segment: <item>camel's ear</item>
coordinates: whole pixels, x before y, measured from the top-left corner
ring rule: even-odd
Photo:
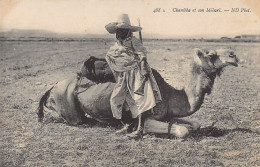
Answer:
[[[199,58],[200,57],[204,55],[202,51],[200,49],[196,48],[194,50],[195,56],[196,54]]]
[[[204,58],[204,54],[200,49],[196,48],[194,50],[194,62],[199,65],[202,65],[203,64],[202,61]]]

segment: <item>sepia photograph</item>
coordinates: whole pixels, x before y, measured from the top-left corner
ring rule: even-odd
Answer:
[[[260,0],[166,0],[162,1],[152,0],[0,0],[0,138],[0,167],[7,167],[124,167],[128,166],[153,167],[221,167],[239,166],[252,167],[260,166]]]

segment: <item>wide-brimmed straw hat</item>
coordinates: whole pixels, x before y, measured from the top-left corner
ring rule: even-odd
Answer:
[[[132,26],[129,18],[128,14],[123,14],[119,15],[119,16],[117,20],[117,22],[113,22],[106,25],[105,27],[109,33],[113,34],[117,32],[115,31],[120,28],[125,29],[129,29],[133,32],[139,31],[143,29],[142,28],[138,26]]]

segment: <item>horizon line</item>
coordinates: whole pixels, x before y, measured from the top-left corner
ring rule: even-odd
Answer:
[[[143,32],[143,36],[147,36],[143,38],[149,38],[154,39],[158,38],[167,39],[177,38],[178,39],[183,38],[187,39],[188,38],[199,38],[197,39],[206,38],[218,38],[226,37],[229,38],[234,38],[237,36],[247,35],[260,36],[260,34],[249,34],[251,33],[245,34],[244,33],[238,34],[208,34],[184,35],[167,35],[155,33],[147,33]],[[3,31],[0,30],[0,34],[2,33],[6,33],[14,31],[35,31],[49,33],[49,35],[53,34],[60,35],[71,35],[92,36],[105,36],[105,38],[108,38],[108,36],[112,36],[110,37],[113,38],[112,35],[114,35],[115,34],[111,34],[107,33],[108,34],[103,33],[99,33],[87,34],[76,32],[58,32],[45,29],[20,29],[14,28],[16,29],[11,29]],[[26,37],[34,37],[32,36],[23,36]],[[38,35],[37,37],[39,37]],[[42,37],[44,37],[43,35]]]

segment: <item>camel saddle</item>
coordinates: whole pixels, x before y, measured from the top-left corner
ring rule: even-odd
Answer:
[[[113,74],[108,64],[104,58],[99,58],[92,56],[91,56],[83,62],[83,66],[81,67],[81,71],[77,74],[81,77],[85,77],[90,80],[97,83],[116,82]]]

